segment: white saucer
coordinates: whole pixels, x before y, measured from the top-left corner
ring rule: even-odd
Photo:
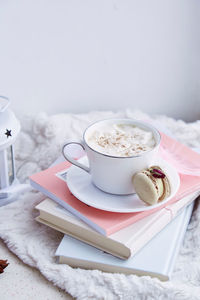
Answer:
[[[125,196],[121,196],[109,194],[102,191],[95,186],[91,181],[91,175],[78,167],[74,166],[70,167],[67,174],[67,183],[68,187],[72,194],[82,202],[88,205],[96,208],[102,210],[121,213],[140,212],[138,211],[150,210],[163,204],[169,201],[176,193],[179,187],[180,183],[180,179],[176,169],[175,169],[165,161],[160,158],[154,164],[158,165],[167,173],[170,180],[171,190],[171,195],[163,201],[162,201],[155,205],[150,206],[141,201],[137,195],[135,194]],[[78,160],[83,163],[88,165],[87,157],[86,156]]]

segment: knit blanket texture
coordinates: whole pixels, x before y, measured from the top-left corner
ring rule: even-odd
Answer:
[[[69,293],[76,299],[127,299],[150,300],[154,299],[187,300],[200,299],[200,205],[196,203],[192,217],[177,259],[171,280],[163,283],[158,279],[147,276],[139,277],[135,275],[114,274],[102,272],[98,270],[86,270],[56,263],[55,252],[62,238],[63,234],[36,222],[35,218],[38,212],[33,208],[45,198],[41,193],[32,190],[20,196],[18,200],[0,208],[0,236],[11,250],[25,263],[38,269],[51,282]],[[140,111],[127,109],[119,112],[107,111],[95,111],[85,114],[74,114],[66,113],[51,115],[42,112],[35,115],[19,116],[22,129],[15,144],[15,152],[17,176],[21,183],[28,182],[28,177],[32,174],[49,167],[61,154],[61,148],[66,140],[81,138],[84,130],[89,124],[98,120],[115,117],[120,118],[149,119],[158,121],[174,134],[177,140],[191,147],[200,147],[200,120],[189,124],[181,120],[176,120],[163,115],[150,116]],[[150,253],[149,260],[154,255]]]

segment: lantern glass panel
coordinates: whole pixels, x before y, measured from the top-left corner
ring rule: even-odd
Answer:
[[[13,147],[12,145],[6,149],[0,151],[0,189],[3,189],[8,187],[12,184],[14,179],[15,179],[15,175],[14,156]]]
[[[13,183],[15,176],[14,158],[14,153],[12,144],[8,149],[8,171],[9,185],[11,185]]]

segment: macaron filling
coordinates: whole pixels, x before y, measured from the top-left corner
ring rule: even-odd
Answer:
[[[151,167],[147,170],[149,171],[151,175],[151,179],[158,193],[158,202],[163,200],[165,198],[169,196],[169,182],[166,175],[165,174],[161,169],[160,167],[156,166],[155,167]]]
[[[158,201],[163,198],[165,189],[164,186],[164,184],[162,178],[155,177],[152,173],[150,169],[142,172],[145,174],[148,178],[149,176],[149,178],[151,182],[154,186],[157,196],[157,201]]]

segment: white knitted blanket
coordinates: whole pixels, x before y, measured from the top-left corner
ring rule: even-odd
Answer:
[[[55,262],[54,254],[58,245],[62,239],[62,234],[51,229],[34,221],[35,214],[34,206],[42,200],[43,196],[39,193],[33,191],[21,196],[19,200],[8,205],[0,208],[0,236],[14,253],[28,265],[38,268],[45,277],[61,288],[65,290],[77,299],[143,299],[147,300],[152,299],[174,299],[179,300],[190,299],[200,299],[200,206],[197,204],[174,269],[172,281],[166,282],[162,282],[157,279],[153,279],[147,276],[143,277],[138,277],[134,275],[112,274],[106,273],[96,270],[92,270],[74,269],[66,265],[60,265]],[[16,144],[17,175],[21,182],[26,182],[29,175],[47,167],[60,155],[62,144],[69,138],[80,138],[85,127],[90,123],[100,119],[112,117],[132,117],[137,119],[150,117],[141,112],[137,111],[126,110],[115,113],[113,112],[93,112],[81,115],[63,114],[48,116],[42,112],[36,116],[23,116],[21,119],[22,130]],[[173,132],[177,139],[190,146],[195,147],[200,147],[200,121],[188,124],[163,116],[153,116]]]

